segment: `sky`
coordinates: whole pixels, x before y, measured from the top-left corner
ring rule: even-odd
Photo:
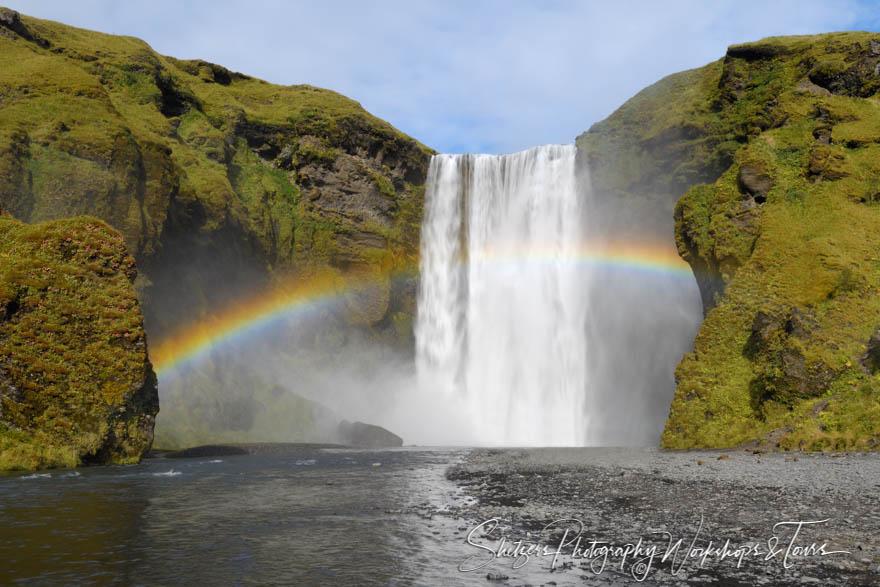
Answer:
[[[199,58],[278,84],[308,84],[335,90],[361,103],[367,110],[439,152],[507,153],[546,143],[569,143],[643,88],[674,72],[697,67],[723,57],[727,46],[771,36],[850,30],[880,31],[880,0],[815,0],[612,1],[372,0],[289,2],[266,0],[154,0],[138,3],[109,0],[6,0],[6,5],[23,13],[98,31],[140,37],[160,53],[186,59]]]

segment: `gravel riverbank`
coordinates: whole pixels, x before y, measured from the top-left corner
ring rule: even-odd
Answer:
[[[481,567],[473,571],[501,584],[535,584],[536,577],[548,585],[580,584],[709,585],[880,585],[880,454],[754,453],[750,451],[665,452],[638,448],[575,448],[571,449],[482,449],[472,451],[462,463],[449,469],[446,477],[460,486],[468,497],[458,513],[469,522],[466,566]]]

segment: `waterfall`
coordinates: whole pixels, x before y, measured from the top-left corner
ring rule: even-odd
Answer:
[[[421,276],[416,327],[416,362],[421,387],[435,389],[460,410],[472,425],[475,441],[488,444],[527,445],[582,445],[590,439],[587,327],[589,272],[579,271],[578,257],[582,243],[583,207],[578,197],[574,145],[550,145],[508,155],[434,155],[429,167],[421,242]]]

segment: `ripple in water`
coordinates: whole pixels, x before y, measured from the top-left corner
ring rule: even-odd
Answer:
[[[466,585],[486,578],[459,574],[456,566],[467,553],[461,521],[456,519],[461,493],[444,475],[446,467],[460,459],[464,451],[399,449],[391,451],[296,451],[286,454],[233,457],[217,462],[178,460],[170,470],[166,459],[149,460],[138,466],[90,468],[68,473],[0,477],[0,512],[4,526],[0,538],[0,584],[46,582],[54,583],[237,584],[409,585],[416,584]],[[40,483],[21,484],[21,479],[42,479]],[[76,484],[63,477],[78,472]]]

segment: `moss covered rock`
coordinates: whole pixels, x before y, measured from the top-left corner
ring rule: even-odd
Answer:
[[[670,195],[687,191],[675,206],[675,235],[680,254],[695,270],[706,314],[692,353],[685,356],[676,371],[677,387],[661,444],[666,448],[725,447],[756,440],[786,448],[876,449],[880,435],[880,381],[874,368],[872,336],[880,324],[880,209],[876,205],[880,182],[880,106],[875,95],[880,87],[880,36],[867,33],[836,33],[818,36],[774,38],[730,48],[725,58],[702,68],[671,76],[648,88],[578,140],[582,151],[596,167],[599,183],[615,186],[624,193],[645,189]]]
[[[0,204],[26,223],[90,213],[120,230],[141,271],[138,285],[150,334],[158,339],[187,322],[195,321],[256,289],[271,288],[277,280],[305,279],[315,272],[335,271],[341,278],[366,272],[394,272],[415,264],[423,186],[431,151],[338,93],[306,85],[278,86],[199,60],[186,61],[160,55],[139,39],[108,35],[35,19],[4,9],[0,33]],[[367,328],[393,336],[390,316],[412,306],[386,283],[381,309],[371,297],[368,309],[352,311]]]
[[[133,284],[136,274],[134,260],[127,252],[122,236],[98,219],[86,217],[29,225],[0,215],[0,470],[9,469],[137,462],[152,444],[154,420],[158,410],[157,380],[148,358],[141,312]]]

